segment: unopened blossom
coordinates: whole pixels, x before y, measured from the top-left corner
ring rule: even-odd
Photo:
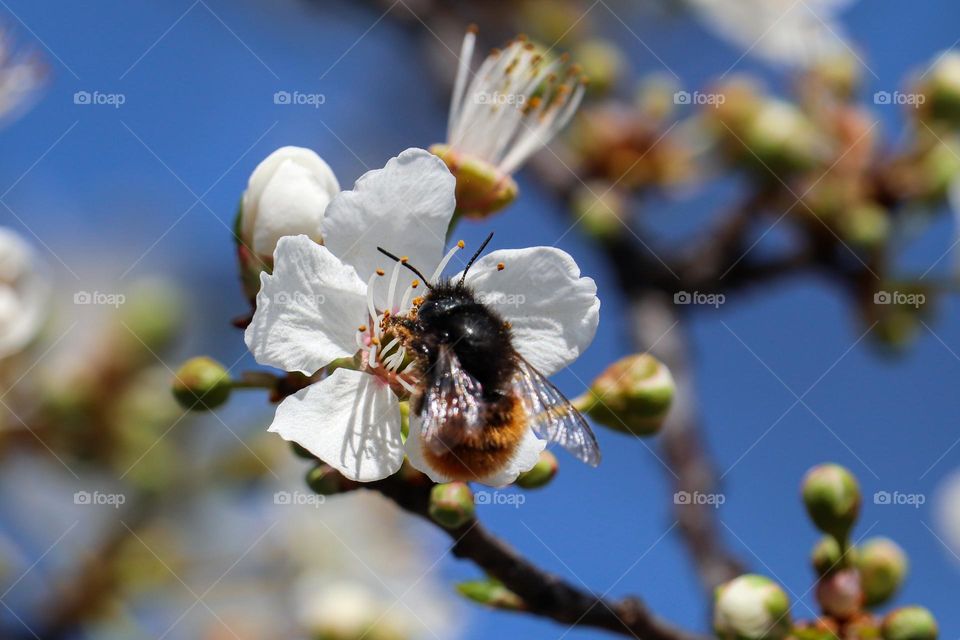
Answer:
[[[570,63],[567,55],[551,56],[520,35],[501,50],[493,50],[475,72],[471,68],[477,34],[472,27],[464,38],[450,106],[446,144],[431,146],[431,151],[442,158],[457,178],[458,211],[466,215],[481,216],[498,210],[516,198],[517,187],[511,176],[530,156],[548,144],[573,116],[584,95],[586,83],[579,66]]]
[[[462,241],[445,252],[445,238],[455,210],[455,179],[440,159],[422,149],[410,149],[359,179],[353,190],[340,193],[331,203],[323,220],[323,247],[304,235],[280,238],[275,254],[273,274],[262,274],[256,312],[246,334],[246,343],[259,363],[312,375],[338,360],[353,357],[356,368],[339,367],[324,379],[285,399],[279,406],[270,430],[297,443],[353,481],[374,481],[397,472],[406,454],[413,465],[437,481],[447,480],[423,458],[419,418],[413,417],[406,442],[402,439],[400,402],[416,394],[421,385],[416,366],[399,338],[388,333],[384,318],[408,313],[426,287],[400,264],[379,253],[378,246],[401,255],[434,283],[453,260],[464,262]],[[513,348],[543,375],[551,375],[571,363],[592,341],[600,314],[594,281],[580,277],[579,268],[568,254],[552,247],[494,251],[475,262],[465,281],[485,303],[512,324]],[[529,430],[504,469],[480,480],[491,485],[505,485],[535,465],[546,443]]]
[[[0,358],[6,357],[23,349],[37,334],[42,327],[46,317],[49,289],[48,272],[44,264],[24,239],[10,229],[0,227]]]
[[[239,230],[241,242],[258,256],[271,257],[278,241],[282,236],[302,234],[322,243],[322,223],[325,211],[331,200],[340,190],[339,184],[331,168],[320,156],[310,149],[292,146],[280,147],[262,161],[253,171],[242,199]]]
[[[850,0],[687,0],[708,26],[720,36],[744,50],[744,55],[751,54],[775,64],[804,67],[850,52],[843,29],[837,20],[837,14],[853,1]]]

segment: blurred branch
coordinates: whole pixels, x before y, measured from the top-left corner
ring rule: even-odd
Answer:
[[[638,598],[630,597],[612,601],[575,587],[559,577],[542,570],[521,556],[512,548],[489,532],[477,520],[456,529],[445,530],[454,542],[452,552],[456,557],[471,560],[492,577],[497,579],[522,600],[524,611],[570,625],[593,627],[646,640],[700,640],[701,636],[675,627],[657,617]],[[431,484],[416,485],[404,481],[400,474],[369,486],[392,500],[407,511],[433,522],[428,514]]]

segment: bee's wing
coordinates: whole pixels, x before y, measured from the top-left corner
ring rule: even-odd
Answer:
[[[599,446],[595,436],[584,418],[552,383],[531,365],[518,355],[518,368],[513,380],[513,389],[523,403],[531,426],[538,436],[552,442],[556,442],[582,461],[596,467],[600,461]]]
[[[428,383],[425,389],[421,408],[422,438],[427,445],[437,448],[439,453],[458,444],[461,437],[482,427],[483,408],[482,403],[482,385],[462,367],[456,354],[452,348],[442,345],[439,349],[436,364],[426,377]]]

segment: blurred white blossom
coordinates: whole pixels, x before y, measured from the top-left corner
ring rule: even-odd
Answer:
[[[754,55],[774,64],[805,67],[850,51],[843,28],[837,20],[837,15],[854,0],[687,0],[705,23],[716,33],[744,50],[744,54]]]
[[[45,322],[50,286],[49,273],[45,265],[21,236],[7,228],[0,228],[0,359],[22,350],[36,335]]]

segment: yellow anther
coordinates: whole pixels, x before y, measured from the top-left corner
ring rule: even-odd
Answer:
[[[503,271],[505,268],[505,264],[502,262],[501,262],[497,264],[497,270],[499,271]]]
[[[461,249],[462,249],[465,247],[465,243],[463,240],[459,240],[456,244],[457,247]]]
[[[367,326],[365,325],[361,325],[358,327],[358,331],[362,333],[367,331]]]
[[[407,256],[401,256],[400,258],[400,262],[401,264],[405,264],[409,261],[409,257]]]
[[[385,271],[382,269],[378,268],[377,270],[376,268],[376,274],[379,276],[383,276],[385,275]]]
[[[415,279],[416,280],[413,280],[411,284],[411,288],[416,289],[419,285],[420,284],[419,280]]]

